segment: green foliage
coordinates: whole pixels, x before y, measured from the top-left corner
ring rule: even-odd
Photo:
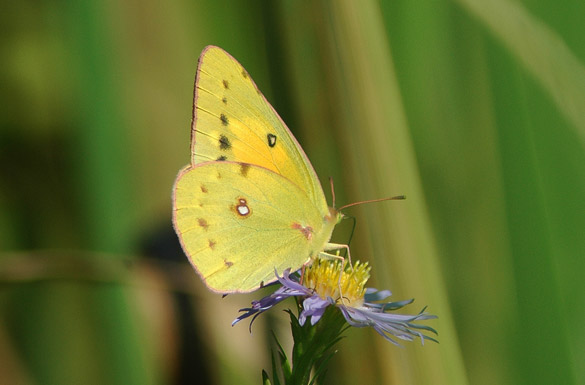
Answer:
[[[327,365],[335,353],[333,346],[342,339],[342,333],[348,326],[340,311],[333,307],[329,307],[317,324],[311,325],[310,320],[301,326],[297,318],[291,310],[286,310],[289,315],[294,344],[292,351],[292,358],[288,358],[286,352],[278,340],[277,336],[273,335],[276,346],[276,351],[272,356],[273,385],[310,385],[322,383],[327,372]],[[262,375],[264,383],[270,384],[267,373],[263,370]]]
[[[171,384],[198,362],[213,373],[211,381],[218,384],[257,384],[258,368],[271,366],[269,356],[261,354],[270,338],[228,325],[250,298],[234,295],[222,300],[204,291],[198,278],[177,251],[165,251],[186,263],[181,267],[145,263],[140,239],[154,240],[153,229],[164,227],[170,234],[170,189],[177,171],[188,162],[192,93],[197,57],[205,45],[217,44],[239,59],[300,141],[326,187],[328,175],[335,180],[337,204],[404,194],[407,200],[354,207],[347,212],[358,219],[351,254],[374,265],[372,286],[390,288],[397,299],[414,297],[440,318],[432,326],[441,332],[440,345],[393,347],[372,332],[348,333],[341,350],[331,358],[328,379],[340,384],[438,384],[585,383],[585,279],[585,214],[585,64],[585,2],[533,0],[260,1],[192,0],[124,2],[22,1],[5,3],[0,19],[5,32],[1,37],[0,142],[0,357],[7,363],[0,373],[1,384]],[[312,355],[310,341],[299,344],[290,356],[277,349],[272,370],[282,377],[262,375],[263,383],[283,384]],[[335,235],[345,241],[350,230],[341,223]],[[185,347],[186,335],[200,335],[200,343]],[[312,368],[312,379],[321,380],[323,365]]]

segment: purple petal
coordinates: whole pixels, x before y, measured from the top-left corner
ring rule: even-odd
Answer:
[[[283,273],[283,277],[278,276],[277,272],[275,271],[277,279],[283,286],[270,295],[252,302],[252,307],[240,309],[240,311],[246,312],[238,317],[232,322],[232,326],[244,319],[253,315],[254,317],[250,324],[250,329],[253,322],[259,314],[270,309],[282,301],[290,297],[297,296],[303,296],[312,295],[312,291],[292,280],[290,276],[290,269],[286,269]]]
[[[364,296],[364,301],[367,302],[374,302],[383,300],[388,297],[391,296],[391,292],[389,290],[385,290],[379,291],[377,289],[373,288],[366,288],[366,292]]]
[[[404,340],[412,341],[415,337],[420,337],[422,344],[426,338],[435,341],[434,339],[421,333],[419,330],[425,330],[436,334],[435,330],[429,326],[414,324],[413,321],[418,321],[436,318],[436,316],[424,313],[424,309],[418,315],[408,315],[390,314],[382,312],[376,308],[372,309],[367,307],[355,308],[344,306],[339,306],[347,322],[354,327],[362,327],[371,326],[377,332],[389,341],[396,344],[397,343],[391,336]]]
[[[305,322],[307,317],[311,316],[311,326],[317,323],[323,314],[325,310],[331,303],[331,301],[322,298],[316,295],[306,298],[303,302],[303,310],[299,317],[299,323],[302,327]]]

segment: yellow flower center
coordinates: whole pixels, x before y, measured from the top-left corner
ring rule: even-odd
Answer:
[[[363,305],[365,290],[364,286],[369,278],[371,267],[366,263],[357,262],[352,266],[348,265],[343,272],[340,260],[324,259],[320,258],[310,265],[304,272],[303,285],[315,291],[323,299],[330,297],[337,302],[341,300],[344,305],[355,307]]]

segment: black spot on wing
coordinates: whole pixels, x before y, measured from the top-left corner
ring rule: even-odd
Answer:
[[[228,150],[231,148],[231,144],[229,138],[226,136],[222,134],[219,139],[219,148],[222,150]]]
[[[227,98],[225,97],[223,97],[222,100],[223,103],[227,105]]]
[[[208,230],[209,226],[208,222],[203,218],[198,218],[198,225],[204,229],[204,230]]]
[[[247,79],[249,75],[248,74],[246,70],[244,69],[242,69],[242,77],[245,79]]]
[[[224,161],[228,158],[226,156],[222,155],[220,156],[215,160],[220,161]]]
[[[223,85],[225,89],[229,89],[229,84],[227,80],[223,80]]]
[[[229,121],[228,117],[224,114],[221,114],[220,117],[220,119],[222,123],[222,125],[227,126],[229,125]]]
[[[270,133],[268,134],[267,135],[267,139],[269,147],[271,147],[271,148],[275,146],[277,139],[276,135]]]
[[[248,172],[250,168],[250,165],[245,163],[241,163],[240,166],[240,172],[242,176],[247,177]]]

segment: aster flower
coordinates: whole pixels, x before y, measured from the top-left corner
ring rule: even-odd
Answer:
[[[393,314],[389,312],[403,307],[413,302],[413,299],[399,302],[381,302],[391,295],[390,291],[364,287],[370,276],[371,267],[366,263],[357,262],[352,266],[348,266],[343,272],[340,261],[321,259],[306,268],[302,284],[300,283],[297,275],[291,275],[290,269],[284,271],[282,278],[276,274],[278,281],[282,286],[273,293],[257,301],[253,301],[251,307],[239,310],[245,312],[233,321],[232,326],[244,319],[253,316],[250,327],[257,316],[273,307],[287,298],[296,297],[302,300],[298,322],[302,327],[310,317],[310,325],[314,325],[320,320],[327,309],[331,307],[339,309],[348,325],[356,327],[371,327],[387,340],[399,346],[395,338],[410,341],[418,337],[424,345],[425,340],[437,341],[423,332],[438,333],[432,328],[415,322],[438,318],[427,313],[424,307],[418,314],[412,315]]]

